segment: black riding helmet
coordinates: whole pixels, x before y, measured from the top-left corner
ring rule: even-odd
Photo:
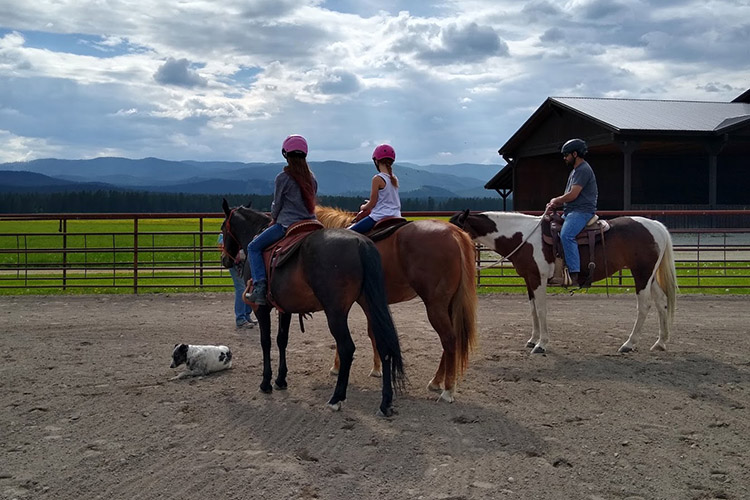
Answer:
[[[578,156],[582,157],[586,155],[588,150],[587,147],[586,142],[581,139],[576,138],[568,140],[562,147],[561,152],[564,155],[570,154],[574,151],[578,153]]]

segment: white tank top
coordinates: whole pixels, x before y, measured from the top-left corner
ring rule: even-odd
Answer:
[[[370,213],[370,217],[377,222],[382,219],[388,217],[401,217],[401,205],[397,187],[392,184],[390,177],[387,173],[376,174],[385,181],[385,187],[379,190],[378,195],[378,200],[375,206]]]

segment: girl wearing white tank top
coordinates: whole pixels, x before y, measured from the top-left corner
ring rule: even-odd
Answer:
[[[372,182],[370,198],[360,207],[360,211],[355,218],[355,223],[348,228],[361,233],[366,233],[370,231],[378,220],[388,217],[401,217],[401,205],[398,190],[398,178],[393,174],[392,167],[395,160],[395,151],[389,144],[382,144],[375,148],[372,158],[378,173],[373,177]]]

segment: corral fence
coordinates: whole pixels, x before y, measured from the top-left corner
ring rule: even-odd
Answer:
[[[50,290],[81,291],[96,290],[127,293],[170,290],[179,291],[232,289],[228,271],[220,266],[217,238],[223,214],[211,213],[159,213],[131,214],[14,214],[0,215],[0,289],[10,293],[43,293]],[[750,293],[750,229],[745,224],[749,211],[652,210],[621,212],[599,212],[603,219],[623,215],[639,215],[660,220],[669,227],[673,238],[679,287],[684,291]],[[478,266],[496,265],[477,273],[477,285],[502,289],[525,288],[509,262],[496,263],[501,256],[477,245],[476,257]],[[593,285],[592,290],[632,288],[630,273],[626,270]],[[728,227],[686,228],[684,221],[696,221],[709,216]],[[453,212],[405,212],[404,216],[411,218],[446,218]]]

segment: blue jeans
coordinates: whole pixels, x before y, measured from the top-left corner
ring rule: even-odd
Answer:
[[[286,229],[280,224],[276,223],[266,229],[255,237],[248,245],[247,252],[250,263],[250,269],[253,280],[256,282],[267,279],[266,274],[265,266],[263,258],[263,252],[267,247],[281,239],[285,235]]]
[[[243,301],[242,296],[245,288],[245,284],[241,274],[241,268],[239,271],[236,265],[229,268],[229,273],[232,278],[235,292],[234,309],[236,320],[236,325],[238,326],[252,321],[251,316],[252,310],[250,306]]]
[[[362,234],[369,232],[374,226],[376,222],[369,215],[360,220],[356,223],[347,228]]]
[[[570,273],[576,273],[580,272],[580,256],[577,243],[575,239],[576,235],[583,229],[588,221],[593,217],[593,213],[571,212],[564,215],[564,222],[560,234],[561,241],[567,266]]]

